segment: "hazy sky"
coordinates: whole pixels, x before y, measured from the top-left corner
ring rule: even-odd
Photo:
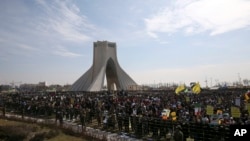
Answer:
[[[250,79],[250,0],[0,0],[0,84],[8,84],[12,81],[26,83],[37,83],[40,81],[45,81],[49,84],[71,84],[77,80],[91,65],[93,60],[93,42],[106,40],[117,43],[117,48],[118,60],[122,68],[139,84],[162,83],[174,82],[188,84],[193,81],[200,82],[203,87],[207,78],[209,86],[218,82],[226,81],[231,82],[239,80],[239,76],[243,79]]]

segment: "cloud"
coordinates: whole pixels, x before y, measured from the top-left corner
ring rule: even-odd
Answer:
[[[1,50],[0,54],[17,54],[22,56],[26,56],[28,55],[34,58],[34,59],[38,57],[38,54],[42,56],[47,54],[51,55],[55,48],[57,46],[64,44],[64,46],[67,50],[55,50],[57,52],[56,56],[60,54],[66,56],[80,56],[69,51],[73,51],[74,47],[78,47],[85,43],[90,41],[92,37],[91,36],[96,30],[94,25],[90,23],[86,16],[81,13],[80,9],[74,4],[72,0],[56,0],[52,1],[42,0],[36,0],[29,3],[22,1],[5,1],[0,7],[0,16],[3,22],[0,22],[0,41],[2,50]],[[17,58],[9,56],[8,57],[13,60]]]
[[[0,43],[6,42],[5,41],[5,39],[0,38]]]
[[[53,54],[58,55],[64,57],[78,57],[83,55],[75,53],[69,51],[65,48],[60,46],[61,47],[57,47],[57,50],[54,51]]]
[[[2,43],[0,40],[1,46],[0,58],[4,59],[2,60],[7,60],[15,58],[18,56],[27,57],[34,56],[32,55],[36,56],[41,53],[41,50],[38,48],[32,46],[31,44],[27,43],[20,42],[4,39]],[[17,60],[20,61],[20,59]]]
[[[57,0],[53,1],[49,1],[37,0],[37,3],[41,6],[41,10],[43,10],[45,14],[44,14],[42,18],[41,23],[38,24],[38,26],[42,32],[46,32],[60,35],[65,39],[71,41],[82,42],[90,40],[91,37],[87,35],[87,31],[93,30],[96,28],[91,24],[90,24],[85,16],[80,14],[80,9],[74,4],[70,2],[72,1],[61,1]]]
[[[38,50],[38,49],[25,44],[17,44],[17,47],[22,48],[20,49],[32,51]]]
[[[146,33],[148,34],[148,35],[153,38],[158,38],[157,34],[154,33],[150,31]]]
[[[250,0],[176,0],[162,10],[157,13],[149,18],[145,19],[146,28],[147,32],[151,37],[155,38],[158,36],[155,34],[161,32],[166,33],[184,32],[186,34],[195,34],[203,32],[208,32],[211,36],[225,33],[231,31],[248,27],[250,24]]]

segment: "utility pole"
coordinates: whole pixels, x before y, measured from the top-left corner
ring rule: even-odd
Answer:
[[[213,86],[212,83],[212,76],[211,79],[210,77],[211,81],[210,84],[211,82],[211,88]]]
[[[17,82],[12,81],[10,84],[11,84],[12,88],[15,88],[16,86],[16,84],[21,84],[22,82],[23,81]]]
[[[239,85],[241,85],[241,80],[240,73],[238,73],[238,75]]]
[[[208,82],[206,77],[205,81],[206,85],[206,88],[208,88],[207,82]]]

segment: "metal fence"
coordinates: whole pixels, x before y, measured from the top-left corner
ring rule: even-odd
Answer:
[[[117,121],[113,125],[109,125],[106,127],[102,122],[101,126],[97,126],[97,122],[95,118],[91,123],[87,123],[86,126],[82,126],[79,121],[79,118],[71,120],[64,119],[62,124],[54,119],[32,117],[15,114],[10,114],[5,114],[5,118],[11,119],[15,119],[24,121],[34,123],[49,125],[55,125],[59,128],[70,130],[75,133],[82,134],[98,140],[112,141],[116,141],[120,140],[124,141],[141,140],[173,140],[173,134],[177,125],[180,125],[182,129],[181,130],[183,133],[183,137],[186,141],[187,138],[192,140],[199,141],[212,141],[216,140],[221,141],[225,141],[230,140],[230,131],[228,126],[216,125],[212,125],[199,123],[175,122],[176,121],[163,120],[160,118],[148,118],[136,116],[135,117],[129,116],[131,117],[123,117],[122,128],[119,129],[118,124],[122,124]]]

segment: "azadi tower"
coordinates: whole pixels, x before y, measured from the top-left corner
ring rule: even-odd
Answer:
[[[98,41],[93,43],[94,47],[93,63],[89,70],[82,75],[72,86],[69,91],[98,91],[102,90],[104,84],[105,74],[106,76],[107,82],[107,86],[108,90],[115,90],[115,86],[116,86],[116,90],[127,90],[129,87],[137,85],[136,83],[120,66],[117,59],[116,44],[115,42],[102,41]]]

